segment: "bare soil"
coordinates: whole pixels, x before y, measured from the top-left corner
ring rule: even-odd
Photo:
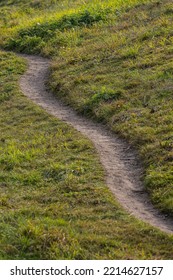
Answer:
[[[160,213],[155,209],[150,201],[149,197],[144,188],[142,181],[143,170],[137,153],[123,140],[111,132],[104,126],[87,119],[79,115],[69,107],[63,104],[50,92],[46,90],[45,83],[49,73],[50,60],[35,56],[29,56],[23,55],[22,57],[26,58],[28,62],[28,71],[21,77],[20,86],[23,93],[25,95],[47,111],[47,112],[72,126],[92,141],[95,146],[100,157],[100,160],[105,170],[107,185],[113,193],[121,205],[126,209],[129,214],[134,216],[167,233],[173,233],[173,219],[167,217]]]

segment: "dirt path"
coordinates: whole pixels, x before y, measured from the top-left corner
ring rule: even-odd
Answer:
[[[49,113],[71,125],[76,129],[89,138],[94,144],[100,156],[100,160],[106,171],[106,183],[121,204],[129,213],[146,222],[168,233],[173,233],[173,221],[158,213],[158,211],[154,209],[148,197],[140,180],[142,174],[142,170],[136,153],[130,149],[126,143],[111,133],[103,126],[92,122],[78,115],[71,109],[67,106],[62,105],[50,92],[47,92],[44,84],[48,74],[49,60],[34,56],[24,56],[28,61],[29,67],[26,73],[21,77],[20,84],[21,88],[24,94],[40,106],[44,108]]]

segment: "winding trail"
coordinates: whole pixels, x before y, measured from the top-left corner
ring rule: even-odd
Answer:
[[[110,132],[102,125],[93,122],[83,117],[78,115],[70,108],[62,104],[58,100],[51,92],[46,91],[45,82],[48,76],[50,61],[41,57],[21,55],[28,61],[29,68],[26,73],[21,77],[20,86],[23,93],[25,95],[47,111],[47,112],[72,126],[90,139],[95,146],[100,156],[100,160],[106,172],[106,181],[107,185],[114,194],[122,206],[132,215],[154,226],[167,233],[173,233],[173,220],[168,218],[161,214],[155,209],[153,207],[140,179],[143,171],[136,152],[131,149],[126,142]]]

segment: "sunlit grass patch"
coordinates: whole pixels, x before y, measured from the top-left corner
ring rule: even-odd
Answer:
[[[71,29],[75,30],[80,27],[81,28],[93,25],[100,22],[110,23],[122,14],[124,10],[136,4],[146,2],[143,0],[138,0],[124,1],[120,0],[114,1],[91,1],[89,0],[84,2],[76,1],[64,1],[61,3],[55,1],[51,3],[50,8],[46,1],[38,1],[38,6],[41,5],[37,11],[37,5],[27,4],[23,2],[20,4],[12,5],[13,10],[7,12],[7,7],[2,7],[2,20],[1,18],[2,26],[1,30],[2,38],[0,44],[4,47],[11,50],[21,51],[29,53],[40,53],[44,55],[52,55],[58,52],[59,47],[63,46],[63,41],[58,37],[61,36],[60,32],[65,32]],[[8,35],[6,34],[6,30],[8,30]],[[10,16],[7,14],[10,13]]]

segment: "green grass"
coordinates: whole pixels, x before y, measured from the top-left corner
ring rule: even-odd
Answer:
[[[172,186],[173,178],[173,145],[172,141],[173,137],[173,129],[172,122],[173,112],[172,108],[173,72],[172,24],[173,20],[172,3],[169,1],[153,1],[155,2],[139,6],[130,9],[116,20],[116,24],[103,24],[77,31],[78,32],[77,39],[70,44],[65,49],[61,49],[57,59],[52,68],[52,72],[50,86],[53,91],[80,112],[88,116],[91,116],[107,124],[109,128],[118,133],[138,149],[139,153],[143,159],[145,170],[144,182],[153,202],[160,210],[173,216],[173,190]]]
[[[18,82],[20,76],[26,68],[24,61],[11,53],[0,52],[0,70],[1,85],[0,122],[1,134],[0,141],[1,145],[0,154],[0,213],[0,259],[154,259],[171,259],[173,254],[172,246],[173,238],[166,235],[132,218],[121,209],[104,183],[104,173],[91,143],[77,132],[65,124],[50,116],[25,98],[19,91]]]
[[[25,1],[18,1],[20,2],[13,1],[11,5],[2,7],[1,14],[1,18],[0,22],[2,27],[0,28],[1,36],[0,45],[9,50],[15,50],[21,52],[38,54],[39,53],[45,56],[51,56],[56,54],[59,52],[59,48],[71,44],[71,41],[81,41],[75,33],[82,29],[93,26],[95,23],[102,22],[108,23],[114,20],[126,9],[138,3],[146,2],[146,0],[124,0],[108,1],[104,0],[100,1],[97,0],[93,1],[89,0],[83,1],[70,1],[65,0],[63,1],[52,1],[51,5],[47,3],[51,1],[30,1],[26,3]]]
[[[172,115],[173,63],[172,32],[173,8],[170,0],[158,1],[138,1],[98,1],[92,2],[88,1],[85,5],[72,7],[69,2],[64,5],[64,11],[58,13],[59,6],[54,6],[53,15],[51,9],[47,10],[47,18],[36,17],[34,12],[31,20],[24,25],[22,23],[11,29],[6,26],[1,29],[8,30],[1,44],[5,48],[22,52],[40,54],[46,56],[53,56],[55,61],[52,68],[52,74],[50,82],[50,88],[68,103],[81,113],[95,118],[106,123],[113,131],[117,132],[137,148],[143,160],[145,168],[144,182],[154,204],[163,212],[173,215],[173,193],[172,182],[173,178],[172,125]]]
[[[133,0],[129,1],[66,1],[14,1],[1,1],[0,10],[0,46],[5,49],[31,53],[36,53],[54,58],[49,84],[50,88],[63,100],[85,115],[106,123],[110,129],[118,133],[138,149],[145,167],[144,181],[153,201],[158,208],[169,214],[173,215],[173,196],[172,181],[173,177],[172,156],[172,130],[172,93],[173,83],[172,79],[173,69],[172,29],[173,7],[170,0],[158,1]],[[1,121],[0,126],[0,163],[1,167],[0,180],[0,259],[173,259],[172,238],[132,218],[121,209],[104,183],[104,173],[92,144],[77,132],[49,115],[26,99],[20,92],[18,86],[19,76],[27,69],[24,61],[10,53],[0,52],[0,59],[0,117]]]
[[[85,39],[78,44],[73,44],[71,47],[61,50],[57,59],[52,68],[52,72],[50,86],[55,93],[80,112],[88,116],[91,116],[107,124],[109,128],[118,133],[129,141],[134,146],[136,146],[143,160],[145,168],[145,173],[144,182],[153,202],[160,210],[173,216],[173,127],[172,123],[173,113],[172,90],[173,92],[173,50],[172,46],[173,38],[172,28],[173,20],[173,4],[168,0],[166,1],[156,1],[130,9],[117,19],[116,23],[97,25],[94,27],[79,31],[80,35]]]

